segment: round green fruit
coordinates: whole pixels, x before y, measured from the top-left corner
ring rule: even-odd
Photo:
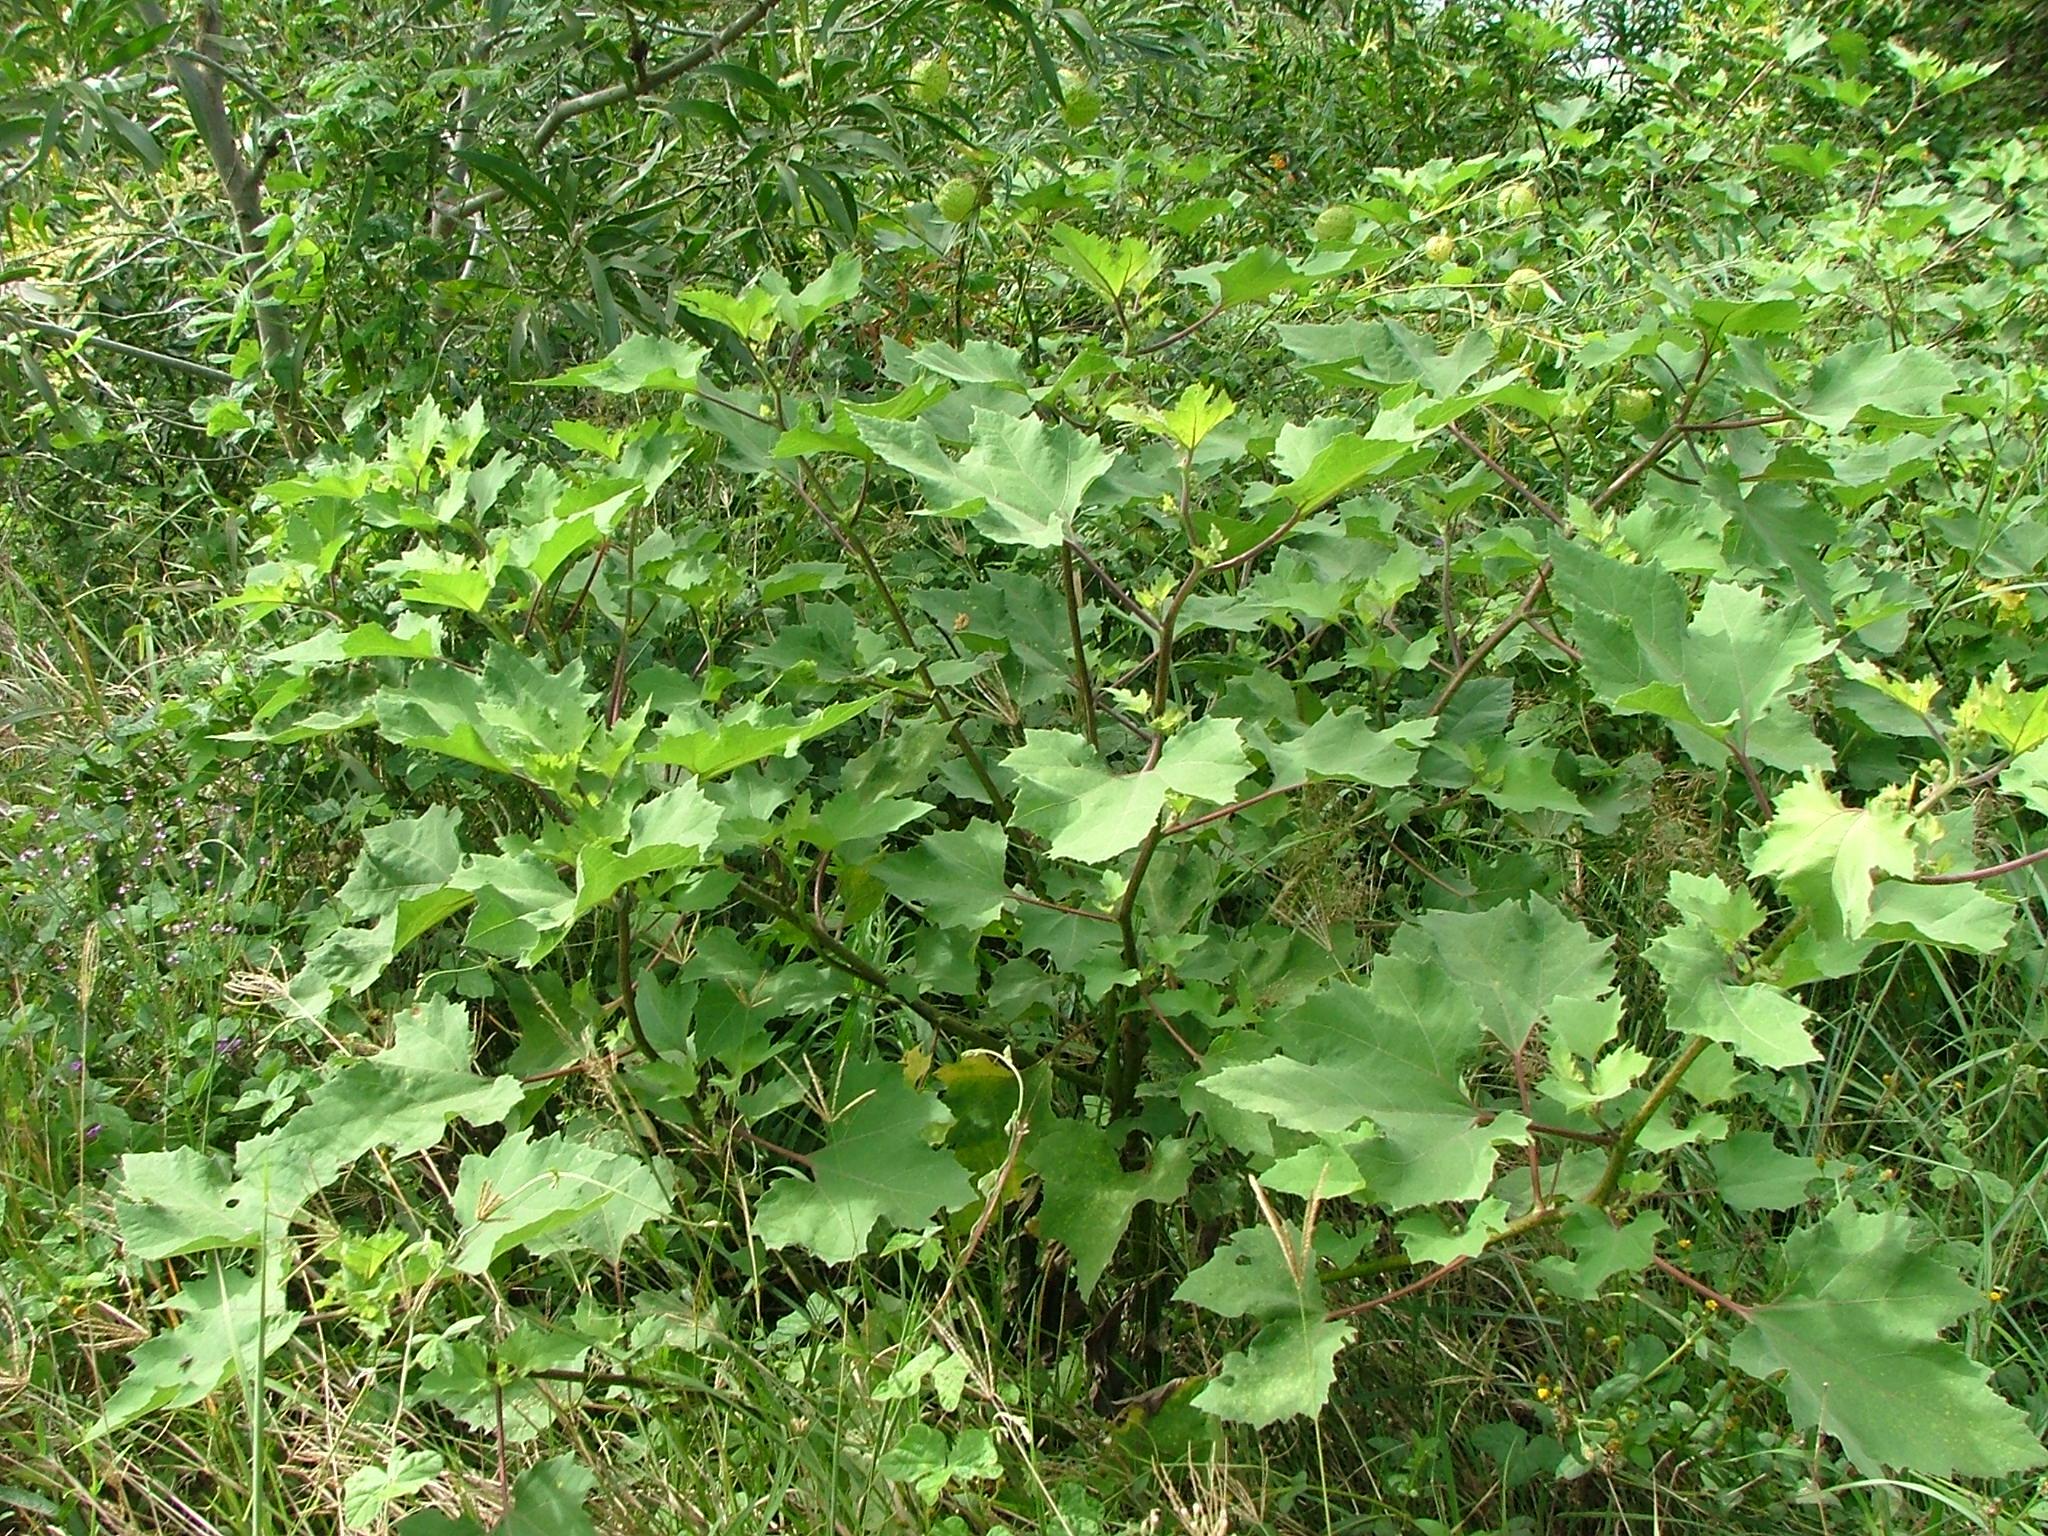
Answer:
[[[1103,102],[1100,92],[1088,78],[1073,70],[1063,68],[1058,75],[1062,94],[1061,115],[1062,121],[1069,130],[1078,132],[1091,126],[1101,115]]]
[[[1503,218],[1517,220],[1529,218],[1541,210],[1540,192],[1533,182],[1523,179],[1512,182],[1501,188],[1497,196],[1497,208]]]
[[[964,223],[982,204],[982,189],[976,181],[964,176],[956,176],[947,180],[938,190],[934,198],[934,203],[941,217],[952,223]]]
[[[1634,426],[1644,423],[1653,415],[1656,405],[1655,397],[1649,389],[1631,388],[1622,391],[1616,396],[1614,409],[1617,417],[1624,424]]]
[[[1422,250],[1426,259],[1439,266],[1451,264],[1458,256],[1457,240],[1447,232],[1440,231],[1425,240]]]
[[[912,68],[910,78],[912,96],[919,104],[928,108],[935,108],[947,101],[952,85],[952,71],[950,63],[943,54],[920,59]]]
[[[1531,267],[1520,267],[1513,271],[1506,280],[1503,289],[1504,298],[1513,309],[1524,313],[1531,313],[1542,308],[1549,301],[1543,272]]]
[[[1356,231],[1358,220],[1357,210],[1347,205],[1338,204],[1325,208],[1314,221],[1313,236],[1319,244],[1342,244],[1351,240]]]

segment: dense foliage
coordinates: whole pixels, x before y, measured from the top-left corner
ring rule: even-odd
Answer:
[[[2047,160],[2024,56],[1943,55],[1933,10],[1777,3],[1034,9],[1009,1],[723,8],[122,6],[35,6],[0,64],[7,239],[0,279],[10,996],[0,1037],[0,1506],[43,1530],[1531,1531],[1589,1526],[2039,1531],[2048,1515],[2042,821],[2048,814]]]

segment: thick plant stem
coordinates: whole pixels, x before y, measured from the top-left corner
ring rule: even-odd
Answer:
[[[1546,560],[1539,568],[1534,580],[1515,610],[1460,661],[1431,704],[1430,714],[1441,714],[1443,710],[1469,680],[1480,664],[1518,628],[1532,617],[1544,597],[1552,563]]]
[[[1125,1006],[1118,1013],[1118,1033],[1112,1049],[1111,1067],[1105,1086],[1111,1118],[1121,1118],[1135,1106],[1137,1088],[1142,1079],[1148,1039],[1145,1017],[1137,1007]],[[1128,970],[1142,971],[1142,961],[1136,929],[1136,906],[1149,865],[1166,829],[1156,825],[1140,845],[1115,916],[1122,940],[1121,953]]]
[[[621,891],[617,900],[616,962],[619,1004],[630,1036],[646,1062],[653,1063],[661,1059],[647,1035],[637,1013],[635,977],[633,967],[633,897],[629,888]]]
[[[1071,550],[1063,545],[1061,549],[1062,586],[1074,659],[1075,683],[1084,734],[1091,747],[1099,748],[1093,685],[1088,664],[1081,620],[1079,579],[1074,564]]]
[[[734,894],[796,930],[827,965],[865,983],[909,1009],[941,1036],[982,1049],[1002,1053],[1006,1043],[959,1016],[940,1011],[920,998],[907,997],[894,986],[886,973],[830,934],[799,907],[742,878],[734,888]],[[1092,1092],[1101,1088],[1095,1076],[1059,1062],[1048,1062],[1054,1075]]]
[[[275,372],[293,353],[293,337],[267,279],[257,270],[264,256],[262,185],[264,161],[252,162],[245,153],[226,106],[222,86],[222,21],[217,3],[202,4],[197,35],[190,51],[173,48],[169,65],[199,138],[212,162],[233,218],[239,254],[250,269],[252,308],[265,366]],[[156,0],[138,0],[137,8],[149,28],[168,28],[170,20]]]
[[[1686,1072],[1698,1061],[1710,1042],[1703,1036],[1693,1038],[1651,1089],[1643,1104],[1617,1134],[1599,1182],[1586,1198],[1586,1204],[1603,1207],[1612,1201],[1627,1163],[1629,1153],[1660,1107],[1678,1087]]]

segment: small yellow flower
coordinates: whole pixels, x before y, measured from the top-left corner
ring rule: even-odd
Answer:
[[[1288,168],[1289,162],[1288,156],[1284,153],[1276,151],[1269,156],[1269,165],[1276,171],[1284,171]]]
[[[2024,623],[2026,598],[2024,590],[2006,586],[1995,581],[1979,581],[1978,589],[1991,603],[1995,610],[1993,616],[1994,623],[2012,625]]]
[[[1992,1288],[1986,1292],[1987,1299],[1993,1304],[2001,1303],[2005,1298],[2005,1293],[2002,1289]]]

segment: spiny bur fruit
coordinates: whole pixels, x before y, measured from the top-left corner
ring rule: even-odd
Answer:
[[[1632,426],[1639,425],[1647,421],[1655,411],[1655,397],[1650,390],[1641,388],[1623,389],[1616,397],[1614,407],[1616,416],[1622,423]]]
[[[941,217],[953,223],[964,223],[983,203],[983,190],[978,182],[967,176],[954,176],[945,181],[934,196],[934,203]]]
[[[1061,118],[1067,129],[1077,132],[1088,128],[1100,117],[1103,106],[1102,96],[1093,82],[1076,70],[1061,69],[1058,76],[1062,95]]]
[[[1503,218],[1517,220],[1529,218],[1538,212],[1541,206],[1540,193],[1535,184],[1527,179],[1518,179],[1502,187],[1497,195],[1497,208]]]
[[[1530,313],[1542,308],[1548,299],[1544,274],[1538,269],[1526,266],[1515,269],[1505,281],[1503,293],[1510,306],[1523,313]]]
[[[1439,231],[1424,242],[1423,253],[1426,259],[1437,265],[1448,265],[1456,259],[1458,252],[1457,240],[1447,232]]]
[[[1314,221],[1313,236],[1319,244],[1342,244],[1351,240],[1357,229],[1358,217],[1357,210],[1348,205],[1338,204],[1324,208]]]
[[[951,64],[944,54],[923,57],[914,65],[910,73],[911,93],[918,104],[928,108],[935,108],[947,101],[953,81]]]

